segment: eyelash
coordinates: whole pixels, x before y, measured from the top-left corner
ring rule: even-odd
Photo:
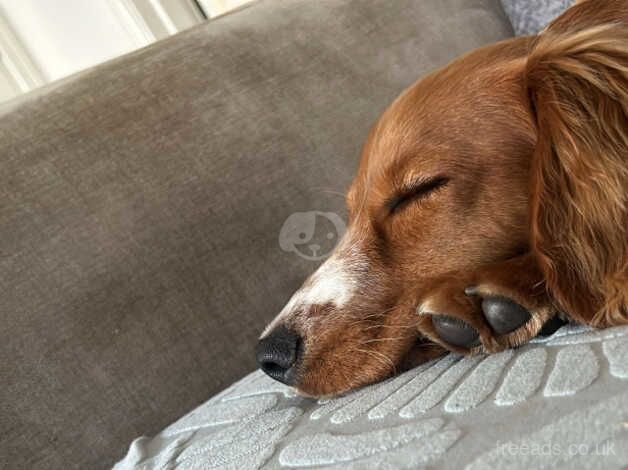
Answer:
[[[443,187],[449,182],[449,178],[442,176],[420,181],[414,183],[413,187],[406,189],[404,193],[391,199],[388,203],[389,209],[389,213],[393,214],[404,208],[408,203],[414,200],[423,198],[438,189]]]

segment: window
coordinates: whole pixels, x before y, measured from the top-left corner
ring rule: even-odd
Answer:
[[[159,40],[250,2],[252,0],[91,0],[87,2],[83,0],[0,0],[0,101],[4,101],[49,82],[56,80]]]

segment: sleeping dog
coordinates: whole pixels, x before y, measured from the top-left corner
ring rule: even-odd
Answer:
[[[449,351],[467,354],[492,353],[522,344],[538,334],[545,323],[558,316],[600,328],[628,323],[628,0],[585,0],[572,7],[537,36],[511,39],[469,53],[407,88],[387,109],[372,128],[364,146],[357,175],[348,192],[349,227],[332,255],[303,285],[264,332],[257,347],[257,360],[267,374],[309,396],[337,394],[384,378]]]

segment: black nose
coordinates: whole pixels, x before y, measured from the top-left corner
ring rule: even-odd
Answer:
[[[267,336],[259,340],[256,350],[256,355],[257,361],[263,371],[272,378],[285,384],[289,385],[294,384],[301,340],[299,336],[293,331],[284,327],[277,327]]]

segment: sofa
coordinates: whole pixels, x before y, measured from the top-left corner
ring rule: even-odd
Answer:
[[[430,462],[415,455],[435,455],[452,468],[481,457],[490,440],[515,416],[525,417],[517,433],[534,426],[531,400],[477,417],[479,401],[458,425],[440,415],[448,412],[437,400],[429,417],[402,411],[430,381],[446,373],[449,394],[460,380],[482,383],[491,370],[494,384],[483,388],[484,402],[493,404],[498,380],[525,350],[491,359],[450,357],[348,396],[321,402],[303,399],[257,372],[253,352],[258,335],[308,274],[316,268],[321,257],[305,255],[282,229],[296,220],[313,232],[318,219],[345,220],[343,194],[355,171],[362,142],[376,117],[397,94],[421,76],[470,49],[512,36],[513,29],[499,0],[260,0],[238,11],[46,87],[0,107],[0,384],[0,468],[56,469],[139,468],[281,468],[285,467],[416,468]],[[553,339],[530,346],[532,350],[554,349],[544,357],[553,365],[563,338],[579,338],[580,357],[598,365],[589,383],[580,389],[563,377],[556,388],[567,397],[559,408],[540,397],[540,410],[556,409],[555,419],[606,399],[625,410],[625,359],[624,330],[596,333],[570,326]],[[454,435],[498,423],[502,423],[485,438],[465,441]],[[406,398],[385,406],[386,398],[397,391]],[[541,352],[526,357],[539,363]],[[621,455],[612,462],[626,464]],[[623,419],[621,412],[607,419]]]

